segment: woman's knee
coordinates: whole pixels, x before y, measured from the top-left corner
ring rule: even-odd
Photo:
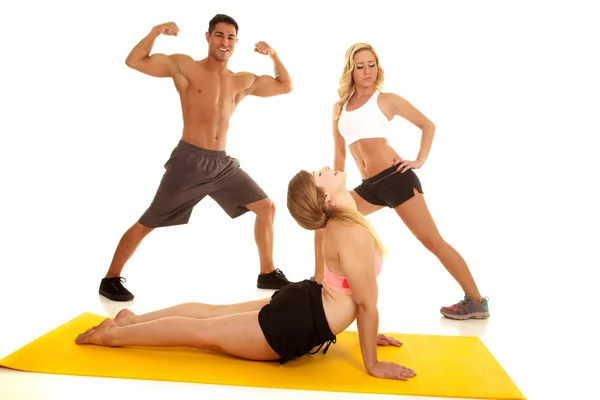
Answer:
[[[418,237],[418,239],[423,245],[427,249],[434,254],[437,254],[442,251],[446,243],[442,237],[438,234],[439,235],[433,235]]]

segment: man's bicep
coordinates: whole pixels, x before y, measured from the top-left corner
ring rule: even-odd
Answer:
[[[261,97],[269,97],[287,93],[290,91],[280,82],[271,76],[267,75],[260,75],[262,76],[257,76],[248,91],[248,94],[251,95]]]
[[[131,64],[129,66],[149,76],[158,77],[173,77],[178,69],[177,65],[178,61],[177,55],[168,55],[157,53]]]

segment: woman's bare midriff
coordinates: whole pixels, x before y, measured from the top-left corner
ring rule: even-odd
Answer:
[[[325,284],[323,284],[322,293],[322,298],[324,310],[331,332],[335,335],[337,335],[342,332],[355,320],[358,310],[357,306],[352,296],[345,294],[336,292],[331,289]]]
[[[371,139],[362,139],[350,145],[349,149],[355,161],[362,178],[367,179],[392,166],[394,161],[398,154],[388,143],[387,139],[381,138],[373,138]]]

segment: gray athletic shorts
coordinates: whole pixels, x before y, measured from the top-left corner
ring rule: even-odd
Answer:
[[[240,161],[227,155],[225,151],[207,150],[180,140],[165,165],[165,171],[152,203],[138,221],[143,225],[150,228],[187,224],[191,215],[193,208],[207,195],[217,202],[226,213],[232,218],[236,218],[249,211],[244,205],[267,198],[266,194],[248,174],[240,168]]]

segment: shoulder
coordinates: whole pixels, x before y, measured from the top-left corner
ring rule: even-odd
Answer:
[[[333,220],[328,223],[323,245],[327,248],[330,255],[335,254],[346,277],[350,274],[363,269],[363,267],[373,260],[373,255],[375,251],[375,243],[369,232],[361,226],[351,223]]]
[[[245,79],[254,79],[258,76],[256,74],[246,71],[234,72],[230,70],[227,71],[237,77]]]
[[[333,115],[337,115],[338,114],[339,104],[338,102],[337,102],[332,105],[332,113]]]
[[[240,79],[248,81],[255,81],[258,77],[259,76],[255,74],[250,72],[244,71],[234,73],[230,71],[234,76]]]
[[[379,99],[387,103],[395,103],[399,101],[406,101],[403,97],[396,93],[392,92],[386,92],[380,91]]]
[[[339,118],[343,112],[344,108],[348,102],[348,100],[344,101],[341,100],[343,99],[337,99],[339,100],[332,104],[332,113],[333,115],[338,117]]]
[[[403,97],[396,93],[392,92],[380,92],[380,95],[378,101],[379,106],[387,113],[397,114],[403,109],[410,103]]]
[[[196,61],[189,55],[181,53],[175,53],[168,56],[172,59],[177,62],[191,62],[196,63]],[[200,63],[204,60],[200,61],[198,62]]]
[[[350,248],[362,247],[372,241],[372,238],[369,232],[363,227],[354,223],[342,221],[333,218],[327,225],[326,232],[331,238],[339,247]]]
[[[232,71],[232,74],[237,81],[240,82],[244,89],[248,89],[249,88],[256,83],[257,79],[258,79],[258,75],[255,74],[250,72],[244,71],[240,71],[242,72],[233,73]]]

